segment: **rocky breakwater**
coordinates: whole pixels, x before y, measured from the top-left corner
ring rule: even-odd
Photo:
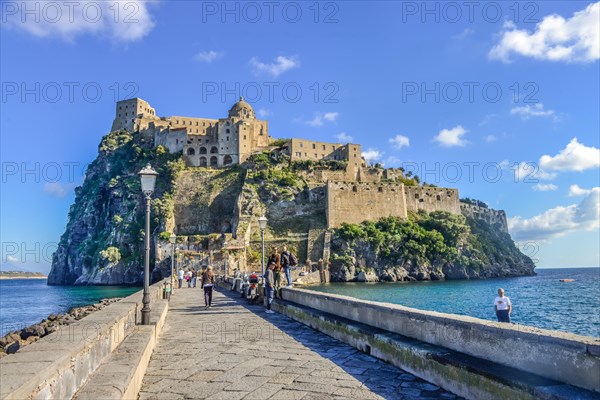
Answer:
[[[330,278],[332,282],[342,282],[355,281],[359,282],[470,279],[535,275],[533,260],[520,252],[508,234],[485,221],[441,211],[437,211],[429,214],[423,212],[413,215],[407,220],[395,218],[385,218],[375,222],[365,222],[361,224],[345,224],[333,233]]]
[[[111,298],[102,300],[98,303],[81,307],[72,308],[68,312],[61,314],[51,314],[45,319],[38,323],[17,331],[10,332],[0,339],[0,358],[15,353],[21,348],[36,341],[45,336],[58,330],[62,326],[69,325],[79,320],[96,311],[100,310],[106,306],[122,299],[120,298]]]

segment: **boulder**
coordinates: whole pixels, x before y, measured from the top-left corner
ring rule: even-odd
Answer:
[[[356,278],[358,282],[377,282],[380,280],[379,279],[377,275],[374,271],[369,271],[365,272],[363,271],[358,274]]]
[[[7,345],[4,349],[4,350],[6,353],[7,354],[12,354],[16,353],[19,349],[20,348],[20,344],[18,340]]]

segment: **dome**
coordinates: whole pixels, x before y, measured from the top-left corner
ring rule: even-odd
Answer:
[[[240,100],[232,106],[232,107],[229,111],[229,117],[235,117],[243,119],[254,119],[255,117],[254,111],[250,104],[245,101],[241,96]]]

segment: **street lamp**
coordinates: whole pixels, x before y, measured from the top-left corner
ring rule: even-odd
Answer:
[[[174,263],[175,255],[175,251],[176,235],[173,233],[170,234],[169,240],[172,245],[171,269],[172,273],[171,281],[172,281],[172,291],[174,294],[175,280],[175,272],[176,274]]]
[[[265,268],[265,244],[264,235],[268,220],[264,215],[259,218],[258,219],[259,226],[261,233],[262,244],[261,263],[262,274],[264,278]]]
[[[144,287],[142,303],[143,307],[141,311],[142,317],[142,325],[150,325],[150,306],[149,283],[150,244],[150,214],[151,196],[154,190],[156,178],[158,174],[149,164],[137,174],[140,176],[142,192],[144,193],[146,201],[145,232],[145,258],[144,281]]]

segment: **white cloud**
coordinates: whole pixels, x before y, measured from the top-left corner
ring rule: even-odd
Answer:
[[[531,188],[536,191],[554,191],[558,189],[558,186],[557,186],[553,184],[546,184],[538,183]]]
[[[453,36],[452,38],[458,40],[463,40],[469,36],[470,36],[475,32],[473,29],[469,28],[465,28],[461,33]]]
[[[398,158],[394,156],[388,156],[382,164],[387,167],[396,167],[400,166],[401,160]]]
[[[259,117],[264,118],[268,117],[268,116],[272,115],[272,111],[266,108],[260,108],[258,111],[258,113]]]
[[[488,143],[491,143],[496,141],[497,139],[498,138],[494,135],[488,135],[485,137],[485,141]]]
[[[593,192],[595,190],[599,188],[597,187],[590,189],[586,189],[582,188],[576,184],[570,186],[569,191],[569,197],[573,197],[586,196]]]
[[[502,161],[500,164],[503,168],[508,169],[513,171],[515,181],[529,183],[535,183],[538,179],[547,180],[551,180],[556,177],[556,173],[551,173],[544,170],[540,168],[538,164],[534,162],[526,162],[514,163],[512,164],[507,161]]]
[[[479,126],[483,126],[487,124],[493,119],[498,116],[495,114],[486,114],[482,120],[479,124]]]
[[[434,141],[438,142],[441,146],[446,147],[460,147],[465,146],[468,142],[461,137],[468,132],[460,125],[459,125],[451,129],[444,129],[439,132],[437,136],[434,137]]]
[[[199,62],[210,63],[222,57],[225,54],[222,52],[218,52],[211,50],[209,51],[202,51],[196,54],[194,58]]]
[[[519,241],[542,241],[565,235],[572,232],[585,231],[596,229],[600,226],[600,188],[595,187],[582,202],[576,205],[562,206],[555,207],[529,219],[525,219],[519,216],[508,219],[509,230],[514,240]]]
[[[331,122],[335,122],[339,115],[339,113],[337,112],[328,112],[324,113],[315,113],[314,118],[310,120],[305,121],[304,120],[305,124],[315,127],[319,127],[324,125],[324,121]]]
[[[511,55],[515,54],[542,60],[587,63],[597,61],[600,57],[600,1],[589,5],[583,10],[574,13],[572,17],[567,19],[555,14],[546,16],[536,26],[535,32],[531,33],[524,29],[517,29],[514,23],[506,22],[499,43],[490,50],[489,57],[507,63],[511,62]]]
[[[519,115],[523,120],[527,120],[533,117],[551,117],[557,119],[556,115],[554,110],[544,110],[544,107],[542,103],[537,103],[532,107],[531,105],[527,105],[519,107],[512,108],[510,113],[513,115]]]
[[[352,143],[354,140],[354,138],[344,132],[342,132],[334,136],[340,143]]]
[[[336,120],[339,115],[339,113],[337,112],[328,112],[323,115],[323,118],[328,121],[333,122]]]
[[[283,73],[289,70],[300,67],[300,61],[295,57],[279,56],[275,58],[274,63],[268,64],[260,62],[255,56],[250,60],[250,64],[253,66],[256,73],[266,73],[276,78]]]
[[[362,157],[369,163],[371,164],[375,163],[380,160],[383,156],[384,153],[378,150],[373,148],[368,149],[362,153]]]
[[[21,261],[16,257],[12,255],[7,255],[6,257],[6,261],[12,263],[16,263]]]
[[[43,189],[44,193],[45,193],[53,197],[62,198],[66,197],[68,193],[69,189],[68,187],[58,182],[47,182],[46,184],[45,182]]]
[[[408,137],[403,135],[397,135],[394,137],[389,139],[389,143],[392,144],[393,147],[397,149],[401,149],[403,147],[408,147],[410,146],[410,142]]]
[[[148,9],[150,2],[145,0],[110,1],[102,1],[84,0],[76,2],[57,2],[49,0],[39,0],[28,5],[28,9],[34,10],[32,14],[25,16],[23,11],[18,6],[15,13],[3,11],[6,26],[24,31],[37,37],[58,37],[68,41],[73,41],[77,36],[85,34],[93,34],[106,36],[117,42],[132,42],[143,38],[153,29],[155,24],[153,18]],[[26,7],[23,2],[21,7]]]
[[[548,170],[567,171],[582,171],[600,167],[600,149],[593,147],[588,147],[578,142],[577,138],[573,138],[569,144],[555,156],[543,155],[539,161],[540,167]]]

